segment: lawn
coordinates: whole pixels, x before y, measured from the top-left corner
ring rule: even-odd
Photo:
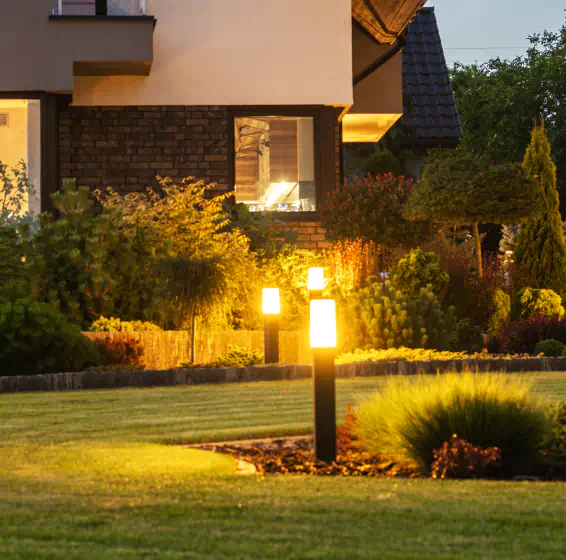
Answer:
[[[304,433],[310,429],[312,387],[308,380],[235,385],[0,396],[0,558],[26,558],[133,558],[338,558],[430,559],[435,558],[564,558],[566,554],[566,485],[554,483],[443,482],[424,480],[342,479],[238,476],[230,458],[161,443],[200,441],[284,433]],[[344,416],[346,404],[372,392],[381,380],[368,378],[338,381],[339,417]],[[566,373],[534,375],[536,391],[551,399],[566,398]]]

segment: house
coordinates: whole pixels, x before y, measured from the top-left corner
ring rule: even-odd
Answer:
[[[1,4],[0,50],[0,160],[11,165],[24,158],[37,194],[28,202],[32,211],[50,210],[50,194],[59,189],[63,177],[72,177],[93,188],[111,186],[121,192],[137,191],[155,183],[157,176],[205,178],[216,183],[218,192],[234,192],[235,200],[249,205],[252,210],[272,209],[296,228],[302,229],[301,244],[320,248],[325,243],[318,228],[318,212],[327,195],[342,178],[342,142],[377,142],[403,114],[401,35],[426,0],[249,0],[240,3],[227,0],[19,0]]]
[[[384,146],[397,157],[404,168],[406,175],[416,178],[420,177],[423,160],[429,150],[450,149],[457,147],[462,136],[462,130],[449,72],[444,53],[438,24],[433,7],[424,7],[419,12],[408,26],[406,31],[402,56],[403,102],[403,115],[393,126],[379,143],[347,145],[345,151],[346,163],[351,175],[364,173],[362,167],[377,150]]]

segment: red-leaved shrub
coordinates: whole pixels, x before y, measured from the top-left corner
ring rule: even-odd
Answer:
[[[355,434],[355,430],[358,420],[356,415],[353,411],[352,403],[348,403],[347,415],[343,426],[337,428],[337,448],[339,453],[344,453],[351,449],[358,438]]]
[[[508,354],[533,354],[538,343],[544,340],[554,339],[566,345],[566,319],[561,320],[556,317],[540,317],[525,319],[510,322],[501,334],[501,344],[500,348],[501,352]]]
[[[501,461],[502,457],[500,449],[496,447],[492,447],[484,448],[475,446],[454,434],[448,442],[444,443],[442,448],[434,451],[434,461],[432,464],[431,472],[432,478],[440,479],[451,478],[484,478],[493,474],[496,469],[501,466]]]
[[[104,366],[126,366],[133,369],[143,369],[145,365],[143,357],[144,353],[143,347],[139,341],[132,337],[128,336],[121,336],[119,337],[105,338],[94,340],[102,358],[102,362]]]

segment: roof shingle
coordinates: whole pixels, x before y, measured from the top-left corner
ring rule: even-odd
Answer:
[[[445,58],[434,8],[422,8],[407,29],[406,42],[403,52],[403,83],[405,102],[405,112],[401,122],[411,138],[411,143],[417,144],[422,143],[428,145],[435,144],[435,147],[453,147],[462,135],[462,131],[456,103]]]

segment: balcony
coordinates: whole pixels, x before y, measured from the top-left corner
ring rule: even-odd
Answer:
[[[124,17],[147,16],[147,0],[57,0],[57,5],[54,9],[54,15],[63,16],[77,16],[90,17],[103,16]]]
[[[149,76],[153,59],[153,30],[156,22],[155,18],[147,15],[147,0],[55,0],[56,5],[52,9],[52,14],[49,19],[51,24],[56,27],[56,35],[69,45],[69,52],[72,56],[73,76]]]

